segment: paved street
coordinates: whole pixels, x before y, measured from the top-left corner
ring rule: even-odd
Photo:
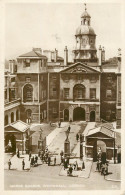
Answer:
[[[108,181],[104,179],[104,176],[101,176],[100,173],[94,171],[96,166],[97,165],[93,164],[90,176],[88,179],[83,178],[73,177],[59,176],[59,171],[60,173],[61,166],[49,166],[45,164],[46,165],[41,165],[37,167],[32,168],[31,171],[27,172],[8,171],[7,169],[5,172],[5,190],[22,190],[20,189],[27,190],[32,190],[30,189],[39,190],[88,190],[104,190],[102,189],[111,190],[116,190],[120,189],[120,182],[118,182]]]
[[[33,190],[31,189],[38,190],[75,190],[100,190],[104,189],[111,190],[116,190],[120,189],[120,182],[108,181],[98,172],[95,172],[96,168],[96,163],[90,162],[89,163],[85,162],[85,167],[86,167],[85,171],[80,171],[77,173],[83,177],[67,177],[64,173],[61,175],[63,168],[60,164],[60,154],[59,156],[60,151],[64,149],[64,141],[66,137],[65,132],[70,124],[68,123],[62,123],[61,128],[56,127],[52,127],[50,131],[49,126],[45,124],[44,126],[40,125],[32,126],[32,134],[35,144],[38,143],[39,133],[40,126],[44,130],[43,134],[45,137],[45,134],[49,136],[49,133],[51,138],[48,143],[51,143],[47,146],[52,153],[56,153],[57,165],[53,167],[53,160],[50,167],[46,164],[42,164],[40,160],[38,162],[39,165],[37,167],[33,167],[28,171],[21,171],[21,164],[22,158],[18,159],[16,156],[12,157],[12,164],[16,166],[16,170],[7,170],[7,160],[9,157],[6,153],[5,160],[5,189],[8,190]],[[79,142],[76,141],[76,133],[80,131],[83,132],[94,127],[95,123],[88,123],[87,126],[83,123],[70,123],[71,128],[69,139],[71,143],[70,144],[71,151],[72,151],[78,155],[79,149]],[[20,157],[24,157],[27,165],[29,163],[27,154]],[[120,165],[117,169],[120,170]]]

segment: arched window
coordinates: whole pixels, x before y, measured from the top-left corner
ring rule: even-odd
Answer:
[[[5,123],[4,121],[6,127],[7,124],[8,126],[8,115],[6,115],[5,118]]]
[[[74,86],[73,91],[73,99],[76,100],[85,99],[85,89],[84,85],[80,84],[78,84]]]
[[[12,111],[11,116],[11,123],[15,122],[14,121],[14,113]]]
[[[23,101],[25,102],[29,102],[33,101],[33,89],[32,85],[28,84],[26,84],[23,89]]]
[[[27,111],[26,109],[26,113],[27,119],[31,118],[32,110],[28,109]]]
[[[17,109],[16,114],[16,120],[19,120],[19,111]]]

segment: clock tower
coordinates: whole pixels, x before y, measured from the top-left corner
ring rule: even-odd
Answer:
[[[91,17],[88,13],[87,11],[86,4],[85,5],[85,10],[81,16],[81,25],[77,28],[75,36],[76,40],[76,46],[74,52],[74,62],[97,62],[97,56],[96,52],[97,52],[95,44],[96,40],[96,35],[92,27],[91,26]]]

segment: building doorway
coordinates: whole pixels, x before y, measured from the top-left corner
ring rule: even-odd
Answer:
[[[78,107],[74,109],[73,114],[73,120],[76,121],[85,121],[85,109],[80,107]]]
[[[104,141],[100,140],[98,140],[96,139],[93,146],[93,162],[96,162],[97,161],[97,157],[99,149],[101,149],[101,153],[106,154],[106,145]]]
[[[5,146],[6,150],[5,148],[6,152],[16,152],[16,137],[12,134],[10,135],[9,133],[7,136],[6,134],[5,141]]]
[[[90,114],[90,122],[95,122],[95,111],[91,111]]]
[[[64,121],[69,121],[69,111],[70,110],[66,109],[64,111]]]

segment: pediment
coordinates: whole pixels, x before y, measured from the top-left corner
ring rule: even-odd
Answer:
[[[100,73],[100,72],[91,67],[87,66],[86,64],[80,63],[76,63],[72,65],[68,67],[67,67],[63,70],[60,72],[65,73]]]

